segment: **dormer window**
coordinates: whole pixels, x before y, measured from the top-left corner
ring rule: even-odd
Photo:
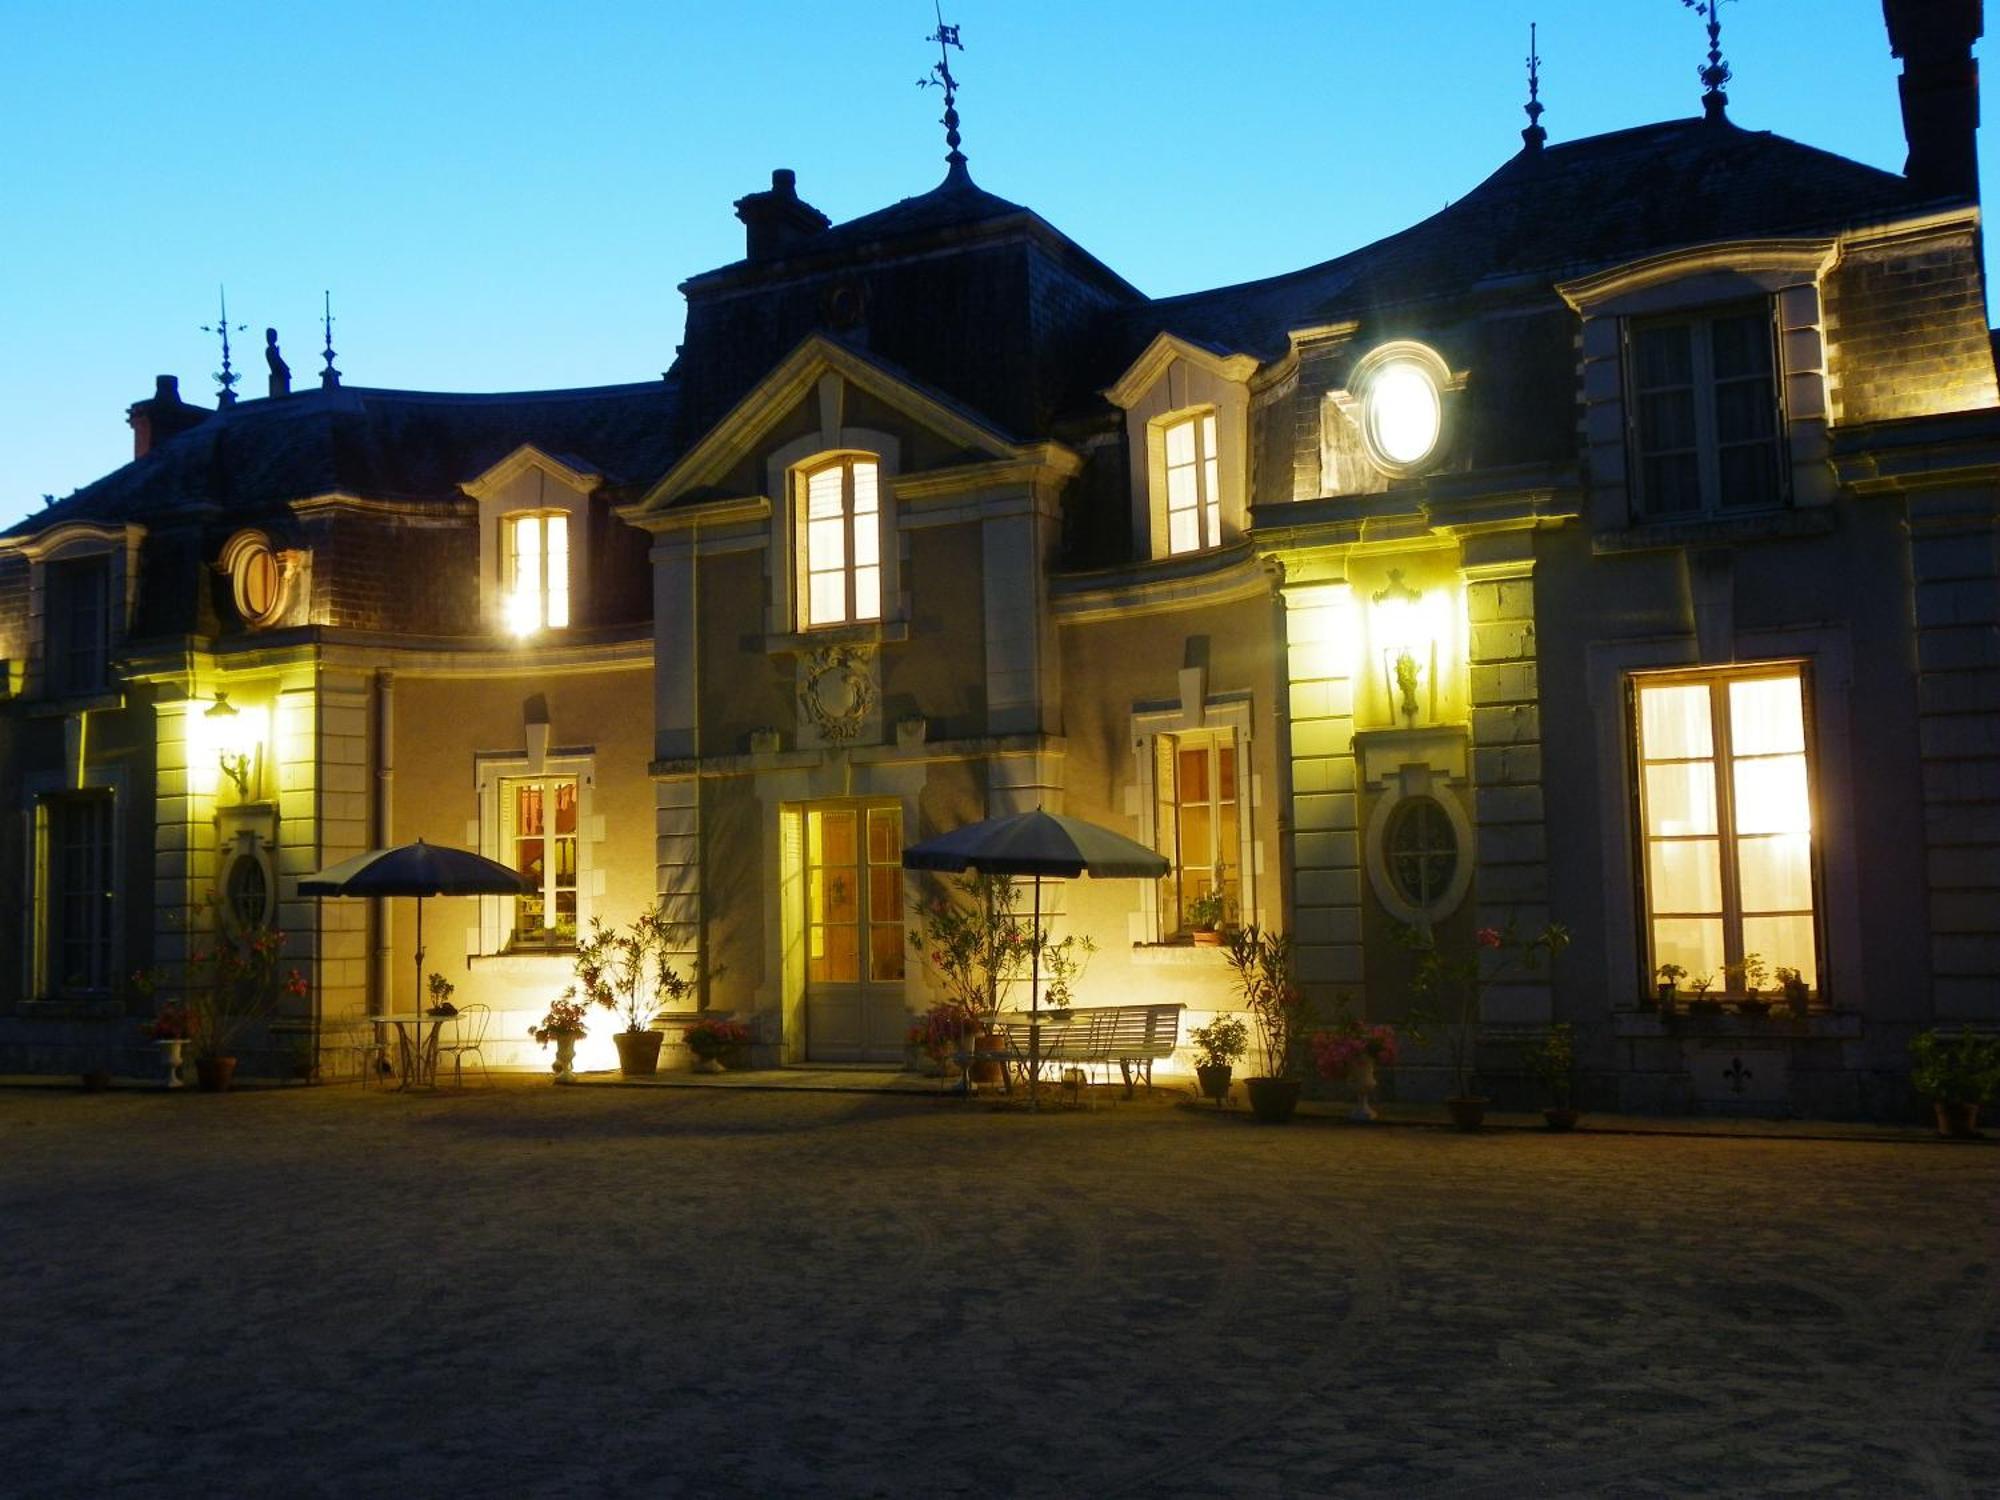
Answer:
[[[1183,417],[1170,422],[1164,429],[1169,551],[1176,554],[1213,548],[1221,543],[1221,498],[1217,444],[1217,421],[1213,411]]]
[[[1768,306],[1753,303],[1699,316],[1633,321],[1629,329],[1628,364],[1636,474],[1641,510],[1650,518],[1772,509],[1783,502],[1774,330]]]
[[[47,564],[47,621],[46,662],[50,691],[57,696],[73,696],[101,692],[107,686],[110,630],[110,557],[102,554]]]
[[[512,514],[502,518],[506,564],[506,611],[508,627],[516,634],[525,635],[543,628],[563,628],[570,623],[568,515],[562,511]]]
[[[802,502],[796,508],[799,625],[802,629],[881,619],[882,613],[881,520],[878,462],[870,455],[850,455],[804,470],[797,478]]]

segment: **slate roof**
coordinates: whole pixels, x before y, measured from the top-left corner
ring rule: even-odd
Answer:
[[[1364,315],[1372,309],[1425,299],[1455,297],[1513,277],[1531,277],[1539,286],[1660,251],[1713,241],[1833,232],[1922,206],[1928,200],[1904,178],[1778,136],[1695,117],[1645,126],[1517,154],[1464,197],[1410,228],[1315,266],[1261,280],[1158,301],[1124,315],[1119,355],[1129,361],[1160,330],[1220,348],[1273,358],[1285,352],[1287,331]]]
[[[211,499],[228,510],[251,513],[335,490],[367,498],[426,501],[455,500],[464,484],[527,442],[580,469],[601,472],[609,484],[649,482],[671,462],[676,383],[661,382],[542,392],[454,395],[350,387],[302,391],[283,398],[243,401],[10,528],[8,534],[40,531],[68,520],[122,521],[160,515],[190,503]]]

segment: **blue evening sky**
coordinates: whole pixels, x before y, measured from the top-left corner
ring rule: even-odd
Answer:
[[[352,385],[449,390],[529,389],[652,378],[671,363],[683,316],[677,281],[742,254],[731,201],[795,167],[803,196],[839,221],[932,187],[943,172],[938,95],[912,86],[933,60],[929,2],[596,0],[565,6],[492,0],[345,0],[334,6],[0,1],[0,195],[11,231],[0,242],[0,525],[117,467],[131,452],[123,409],[172,371],[190,400],[212,401],[216,284],[226,282],[246,395],[263,393],[262,328],[275,323],[297,381],[315,379],[321,289],[332,288],[340,366]],[[1547,125],[1554,142],[1698,112],[1702,25],[1678,0],[1267,0],[1263,4],[956,0],[966,149],[982,186],[1032,207],[1150,294],[1161,295],[1252,278],[1328,258],[1413,222],[1467,191],[1519,146],[1528,22],[1540,21]],[[1877,0],[1747,0],[1723,8],[1734,118],[1895,171],[1904,157],[1892,61]]]

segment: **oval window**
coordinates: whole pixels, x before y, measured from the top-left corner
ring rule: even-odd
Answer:
[[[1451,887],[1459,862],[1458,840],[1452,822],[1442,806],[1431,796],[1405,797],[1394,809],[1384,835],[1384,856],[1390,879],[1398,895],[1411,906],[1428,912],[1444,899]]]
[[[230,914],[239,932],[261,927],[269,919],[271,890],[269,878],[261,861],[252,854],[242,854],[232,863],[225,882],[225,896]]]
[[[282,560],[260,532],[241,533],[224,549],[223,562],[231,579],[233,599],[239,615],[252,627],[262,627],[276,623],[286,608],[289,581]]]
[[[1370,443],[1380,457],[1396,467],[1409,467],[1421,463],[1435,448],[1442,426],[1442,407],[1438,387],[1431,373],[1413,359],[1394,359],[1380,367],[1369,380],[1366,397],[1366,424]]]

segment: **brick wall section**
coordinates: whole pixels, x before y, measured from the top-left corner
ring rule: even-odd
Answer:
[[[1477,925],[1532,936],[1550,920],[1534,592],[1531,556],[1470,562],[1462,567],[1470,629],[1468,660],[1475,843],[1474,898]],[[1482,993],[1483,1020],[1505,1024],[1546,1024],[1554,1014],[1547,980],[1516,976],[1488,984]]]
[[[1354,686],[1350,673],[1352,616],[1350,588],[1344,581],[1287,585],[1284,591],[1291,757],[1293,855],[1290,930],[1294,938],[1296,974],[1321,1000],[1332,987],[1359,987],[1364,981],[1361,941],[1361,876],[1354,732]]]
[[[1991,495],[1976,491],[1938,490],[1911,494],[1909,513],[1931,933],[1934,1009],[1939,1019],[1991,1019],[2000,1013],[2000,540]]]
[[[1858,423],[1993,405],[1996,398],[1993,360],[1975,243],[1969,232],[1919,242],[1858,250],[1847,255],[1827,284],[1826,324],[1834,416],[1839,423]]]

